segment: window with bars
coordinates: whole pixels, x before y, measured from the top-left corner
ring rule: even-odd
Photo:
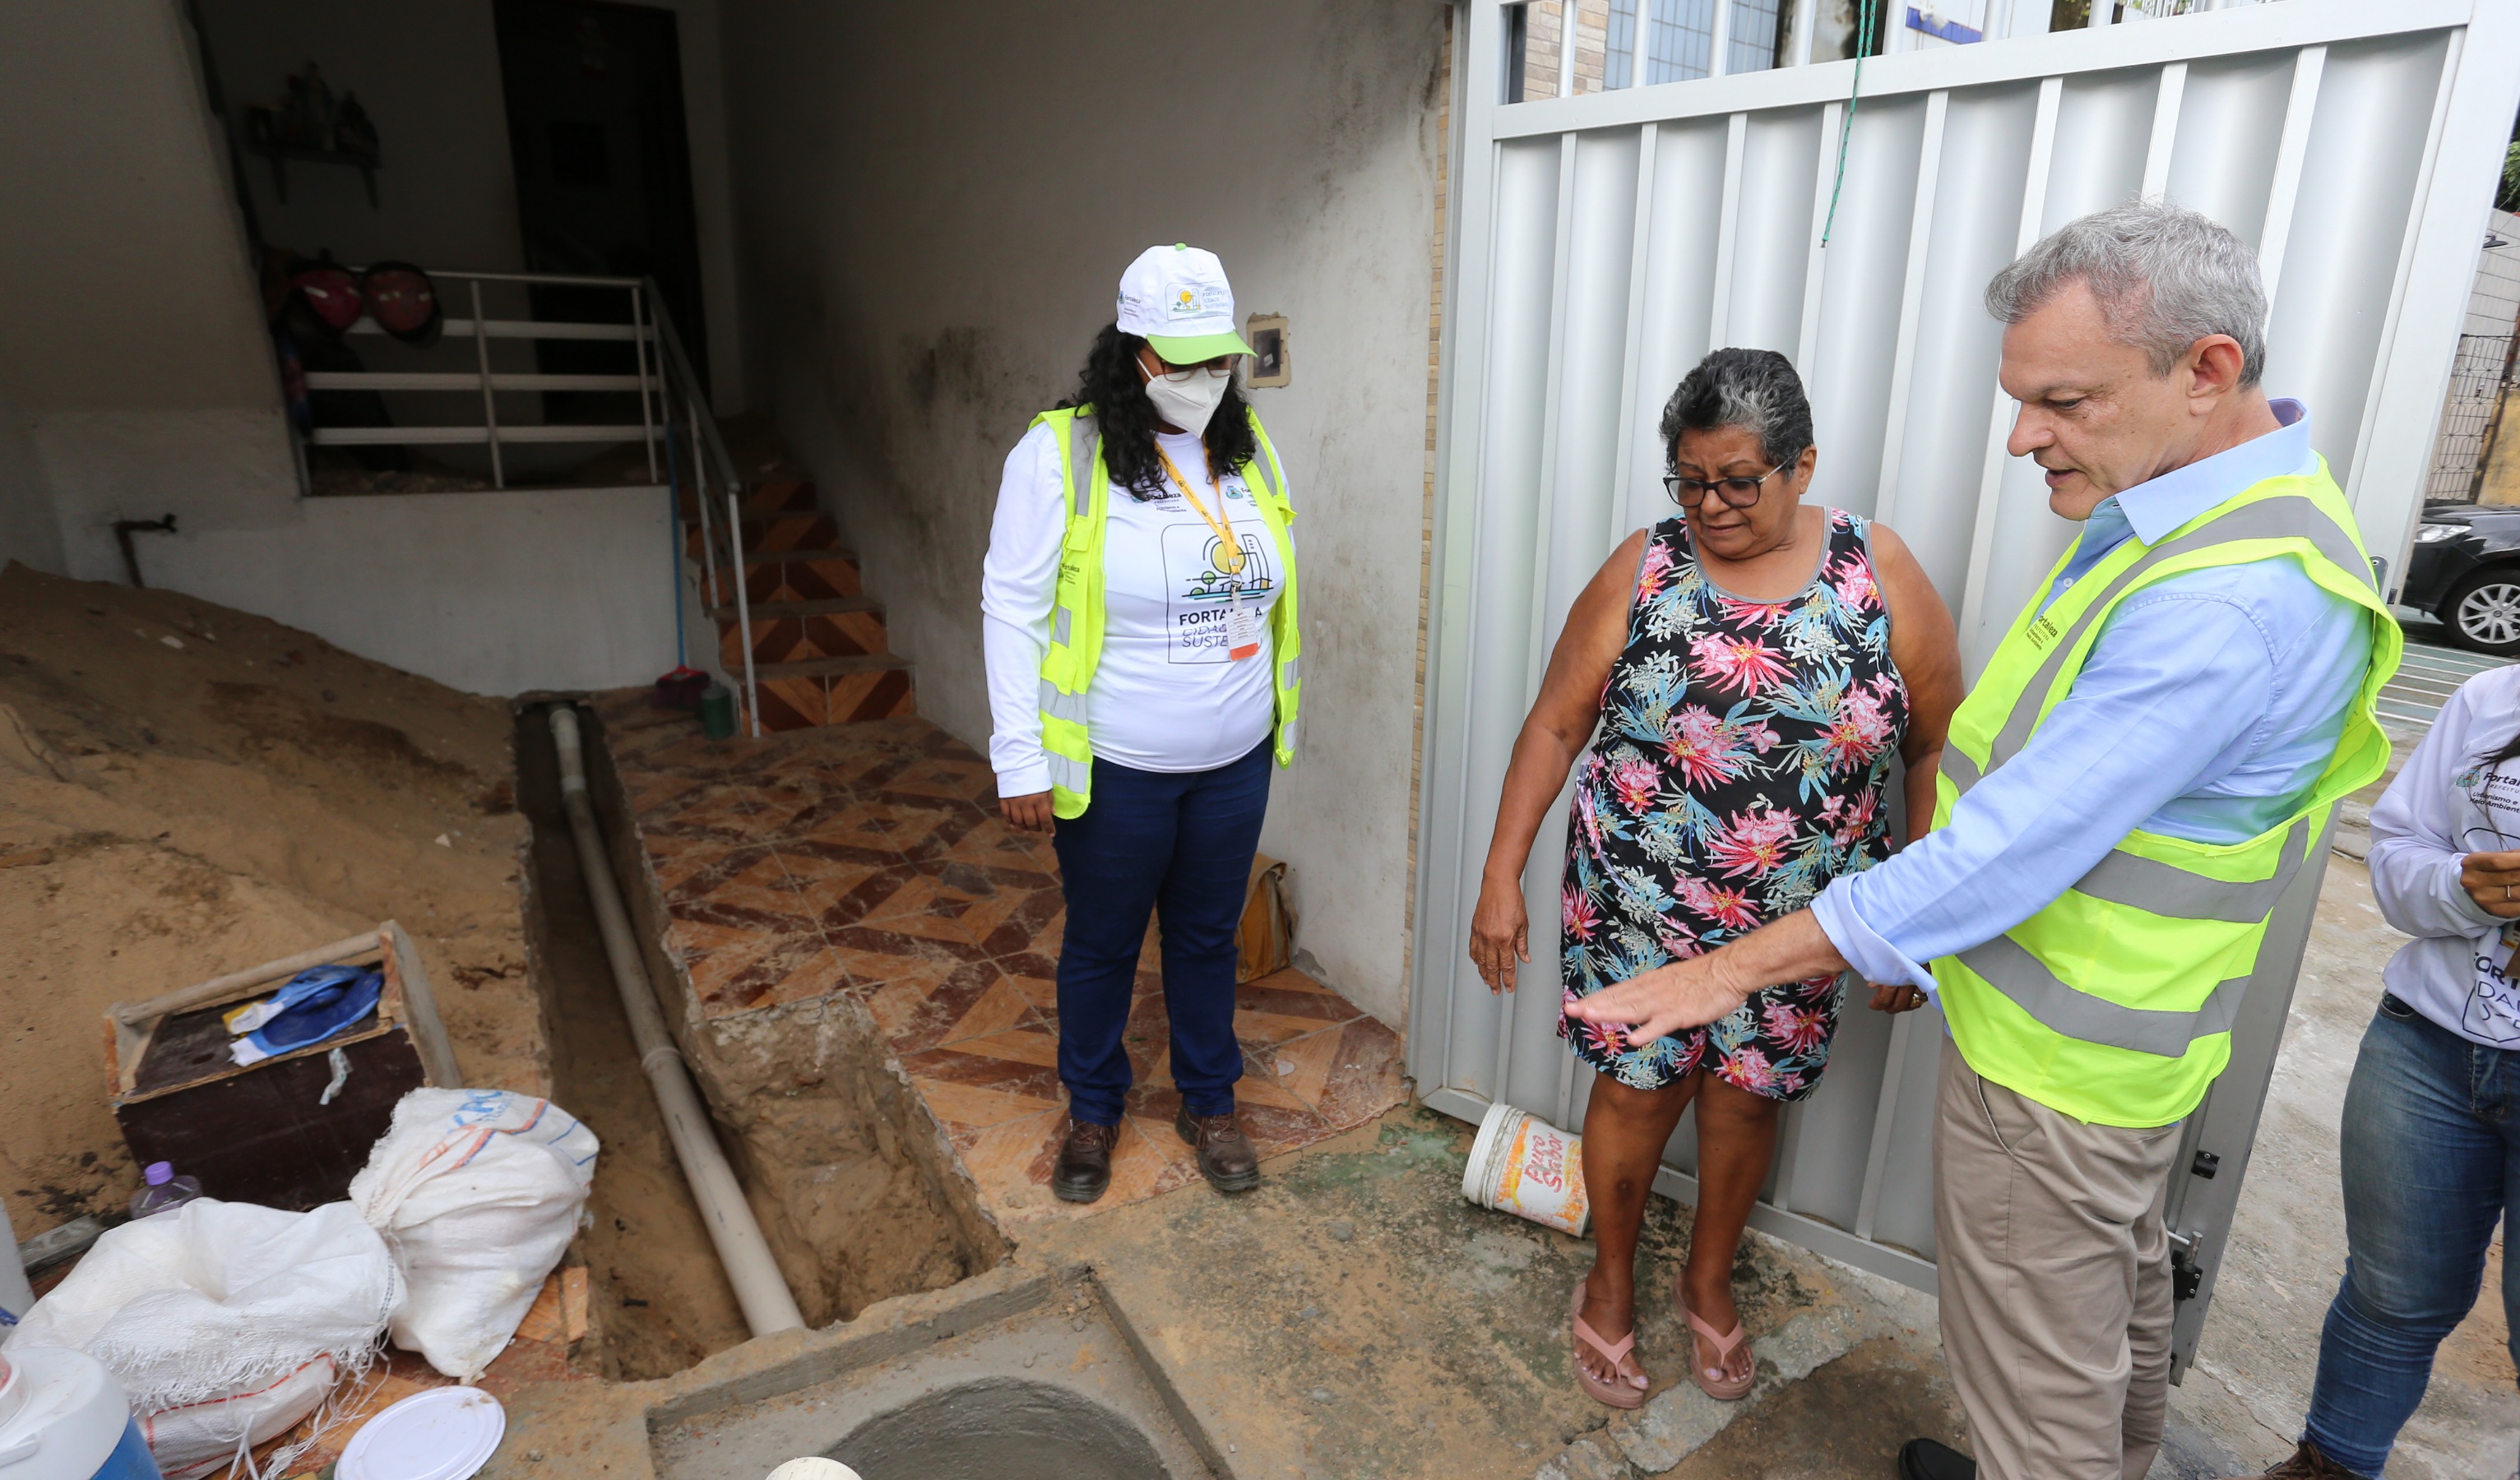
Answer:
[[[1646,28],[1644,82],[1651,84],[1703,77],[1709,74],[1715,0],[1647,0],[1649,7]]]
[[[1779,65],[1780,21],[1783,0],[1734,0],[1727,49],[1726,71],[1732,74],[1770,69]]]
[[[1637,37],[1638,0],[1610,0],[1606,28],[1603,84],[1606,90],[1622,89],[1635,84],[1635,58]]]

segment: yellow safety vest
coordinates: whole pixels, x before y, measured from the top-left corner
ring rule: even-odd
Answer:
[[[2275,558],[2295,558],[2313,581],[2366,609],[2372,633],[2371,661],[2328,765],[2292,816],[2257,836],[2231,845],[2195,842],[2137,829],[2068,891],[2000,937],[1932,964],[1954,1041],[1969,1066],[1984,1077],[2085,1122],[2136,1128],[2173,1124],[2193,1110],[2230,1057],[2229,1032],[2254,970],[2272,910],[2323,832],[2333,802],[2382,775],[2390,752],[2374,700],[2400,661],[2404,636],[2379,596],[2351,514],[2322,460],[2316,472],[2263,479],[2149,545],[2130,537],[2044,609],[2068,552],[2002,640],[1980,680],[1954,715],[1938,777],[1935,828],[1946,826],[1960,795],[2023,749],[2048,712],[2067,695],[2110,611],[2135,592],[2186,571]]]
[[[1032,426],[1050,425],[1068,453],[1062,462],[1062,479],[1068,510],[1048,648],[1041,668],[1040,696],[1043,745],[1051,775],[1054,816],[1064,819],[1082,816],[1090,802],[1093,754],[1087,725],[1087,694],[1099,663],[1105,626],[1105,556],[1111,479],[1100,452],[1100,427],[1090,407],[1052,410],[1036,418]],[[1284,495],[1283,469],[1255,413],[1248,413],[1261,455],[1249,465],[1252,498],[1275,543],[1282,583],[1272,612],[1275,704],[1275,757],[1281,768],[1291,763],[1300,692],[1296,562],[1288,526],[1296,515]]]

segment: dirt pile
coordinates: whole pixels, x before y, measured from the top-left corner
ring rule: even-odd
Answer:
[[[514,884],[523,825],[515,814],[507,706],[357,657],[298,630],[180,595],[69,580],[12,565],[0,573],[0,1194],[21,1237],[83,1213],[116,1209],[139,1181],[108,1108],[101,1013],[111,1002],[144,998],[397,919],[419,941],[469,1085],[547,1093],[548,1070]],[[341,600],[358,601],[356,572],[343,572]]]

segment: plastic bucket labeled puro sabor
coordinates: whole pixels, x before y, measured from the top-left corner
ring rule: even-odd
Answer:
[[[1489,1105],[1472,1145],[1462,1184],[1463,1196],[1477,1205],[1509,1213],[1580,1237],[1588,1233],[1591,1211],[1582,1176],[1579,1136],[1558,1129],[1525,1111],[1500,1101]]]

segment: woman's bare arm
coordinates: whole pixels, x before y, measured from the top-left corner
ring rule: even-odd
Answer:
[[[1598,722],[1602,693],[1612,665],[1625,646],[1634,582],[1648,531],[1641,529],[1620,544],[1575,602],[1554,648],[1540,692],[1515,741],[1505,781],[1471,932],[1469,956],[1492,990],[1511,990],[1516,960],[1529,962],[1528,923],[1521,897],[1521,875],[1538,829]]]
[[[1910,718],[1902,748],[1908,842],[1920,838],[1929,830],[1937,802],[1936,776],[1952,714],[1963,695],[1954,616],[1903,540],[1887,526],[1875,521],[1870,532],[1873,562],[1890,621],[1890,653],[1909,690]],[[1921,1004],[1921,995],[1904,984],[1874,985],[1872,1006],[1883,1010],[1902,1010]]]
[[[1952,715],[1963,695],[1955,619],[1905,542],[1888,526],[1875,522],[1870,530],[1873,561],[1889,616],[1891,655],[1909,690],[1910,722],[1901,749],[1906,768],[1907,841],[1914,841],[1928,831],[1936,800],[1934,780]]]

